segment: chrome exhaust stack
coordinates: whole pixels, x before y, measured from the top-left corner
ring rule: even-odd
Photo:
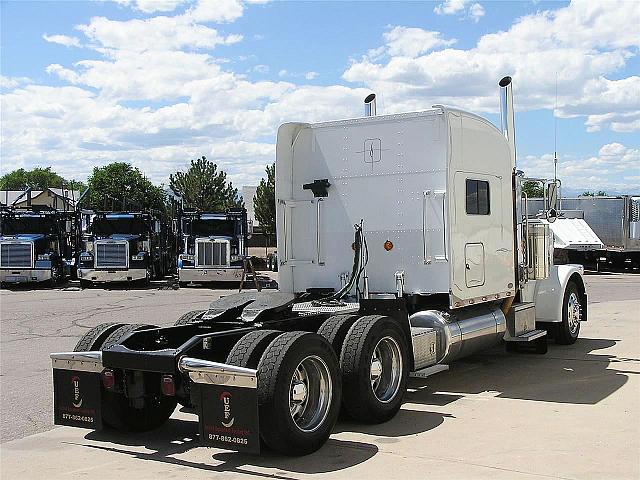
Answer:
[[[516,163],[515,130],[513,101],[512,84],[512,78],[509,76],[505,76],[499,81],[500,92],[501,130],[508,142],[510,150],[512,162],[512,166],[515,167]]]
[[[369,117],[370,116],[377,116],[376,95],[375,93],[371,93],[364,99],[365,111],[365,116]]]

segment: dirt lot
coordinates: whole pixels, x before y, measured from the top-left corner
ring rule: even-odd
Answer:
[[[281,479],[302,478],[314,474],[334,478],[498,478],[640,479],[640,319],[640,275],[588,275],[590,321],[582,326],[581,338],[573,347],[550,345],[548,355],[507,355],[500,348],[456,362],[449,371],[426,379],[412,379],[405,403],[397,417],[384,425],[368,426],[339,422],[329,443],[315,454],[297,459],[267,454],[258,457],[198,447],[196,416],[177,411],[163,429],[135,436],[51,426],[51,380],[49,352],[71,350],[80,336],[90,327],[108,321],[169,325],[186,310],[206,307],[210,301],[225,292],[205,289],[82,290],[1,291],[0,296],[0,435],[0,475],[4,478],[168,478],[269,477]]]

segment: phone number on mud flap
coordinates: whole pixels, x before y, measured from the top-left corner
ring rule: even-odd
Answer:
[[[220,441],[226,443],[230,443],[248,445],[248,439],[239,437],[227,436],[215,434],[209,434],[208,436],[209,440],[216,441]]]
[[[94,421],[93,417],[70,414],[63,413],[62,415],[62,419],[65,420],[81,421],[82,422],[93,423]]]

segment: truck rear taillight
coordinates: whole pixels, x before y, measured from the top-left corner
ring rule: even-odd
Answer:
[[[106,369],[104,370],[103,370],[101,375],[102,383],[105,389],[108,390],[113,390],[113,389],[115,385],[115,375],[112,369]]]
[[[166,396],[175,396],[176,392],[175,382],[173,376],[174,375],[166,374],[167,375],[162,375],[161,380],[161,387],[162,393]]]

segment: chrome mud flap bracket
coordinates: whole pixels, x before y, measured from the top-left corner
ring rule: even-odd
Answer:
[[[50,357],[52,361],[54,394],[54,424],[99,430],[103,427],[101,414],[102,394],[101,390],[102,352],[96,351],[89,352],[76,352],[52,353]]]
[[[182,357],[179,362],[179,371],[188,374],[191,381],[191,395],[197,406],[201,442],[207,446],[256,454],[260,454],[260,442],[257,391],[257,370],[239,367],[188,357]]]

